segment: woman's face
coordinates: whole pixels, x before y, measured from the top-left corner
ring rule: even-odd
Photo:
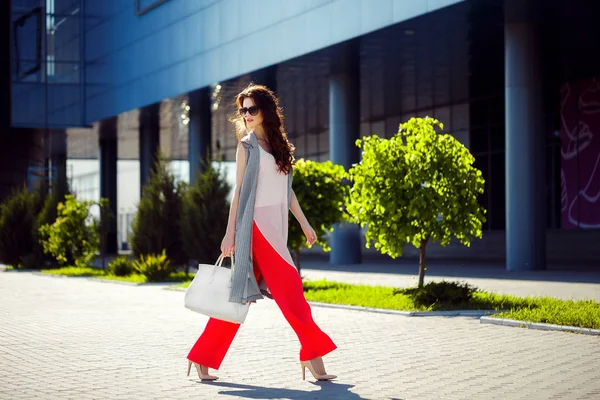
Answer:
[[[249,97],[245,97],[243,101],[242,108],[240,109],[240,113],[244,119],[246,123],[248,129],[252,130],[259,126],[263,123],[263,119],[262,110],[258,109],[253,99]]]

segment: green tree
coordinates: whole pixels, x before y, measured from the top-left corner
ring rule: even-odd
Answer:
[[[326,234],[333,231],[333,226],[344,219],[343,207],[348,191],[348,187],[344,181],[346,173],[343,166],[334,164],[330,161],[318,162],[301,159],[294,164],[293,189],[307,219],[315,231],[317,238],[316,244],[320,245],[326,252],[331,251],[326,239]],[[288,245],[294,253],[296,266],[300,272],[300,251],[302,247],[307,247],[306,238],[296,218],[290,213]]]
[[[56,221],[58,204],[65,201],[67,195],[72,194],[69,185],[68,181],[64,175],[59,175],[59,177],[54,183],[51,191],[46,183],[40,190],[41,208],[37,214],[33,232],[34,240],[37,246],[32,257],[37,265],[42,265],[46,262],[55,265],[59,262],[55,258],[48,254],[44,253],[42,243],[43,239],[40,234],[40,227],[47,224],[50,225]]]
[[[37,191],[29,192],[26,186],[22,186],[13,192],[0,206],[0,261],[5,264],[18,268],[23,266],[34,267],[26,261],[34,255],[39,248],[33,233],[36,221],[36,215],[39,211],[43,203],[41,193]]]
[[[40,231],[44,252],[53,256],[62,266],[73,265],[80,267],[86,267],[95,256],[99,248],[99,240],[98,223],[90,213],[91,201],[79,201],[72,195],[67,195],[65,201],[58,204],[57,211],[57,217],[54,223],[41,226]]]
[[[57,215],[57,206],[59,202],[64,200],[65,196],[70,191],[66,177],[55,180],[51,192],[48,182],[43,182],[41,187],[31,191],[24,185],[15,190],[11,195],[6,198],[0,206],[0,261],[6,264],[12,265],[16,268],[41,268],[45,262],[56,262],[56,260],[44,253],[39,233],[39,229],[42,225],[55,223]]]
[[[149,183],[144,188],[132,226],[132,234],[129,241],[134,255],[138,258],[143,255],[160,254],[164,248],[172,266],[180,266],[186,264],[187,259],[183,246],[180,223],[181,219],[183,185],[177,183],[165,159],[159,152],[155,159],[155,163]]]
[[[217,259],[220,253],[220,245],[227,227],[229,209],[230,205],[228,198],[232,186],[227,182],[225,172],[221,169],[215,169],[209,162],[205,162],[204,172],[200,174],[194,185],[186,188],[183,195],[183,208],[181,216],[181,224],[182,238],[185,251],[189,258],[204,263],[212,263]]]
[[[466,148],[451,135],[437,133],[436,128],[443,130],[443,126],[438,120],[430,118],[412,118],[401,126],[398,134],[388,140],[373,136],[363,138],[356,143],[363,151],[362,161],[348,172],[354,184],[350,192],[348,210],[354,221],[367,226],[366,236],[367,248],[373,242],[377,250],[394,258],[401,256],[404,247],[408,242],[420,250],[419,287],[423,286],[426,263],[426,247],[430,240],[446,246],[453,236],[468,247],[473,237],[481,238],[485,211],[478,202],[478,196],[484,192],[484,180],[481,172],[473,166],[474,158]]]

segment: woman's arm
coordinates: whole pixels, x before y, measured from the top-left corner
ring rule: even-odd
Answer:
[[[290,205],[290,209],[293,214],[303,228],[310,225],[302,210],[294,191],[292,189]]]
[[[240,142],[237,147],[236,154],[236,184],[234,188],[234,192],[230,207],[227,227],[226,232],[221,245],[221,252],[228,257],[235,249],[235,235],[237,212],[238,212],[239,196],[242,184],[246,163],[246,155],[242,143]]]
[[[290,202],[290,209],[293,214],[300,224],[303,231],[307,239],[307,244],[311,245],[316,242],[316,234],[313,228],[312,228],[302,210],[294,191],[292,190]]]

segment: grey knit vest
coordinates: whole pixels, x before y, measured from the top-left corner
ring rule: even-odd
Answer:
[[[229,302],[245,303],[264,298],[261,292],[261,287],[267,287],[258,283],[253,273],[252,246],[253,215],[260,160],[260,151],[258,142],[254,132],[250,132],[241,142],[245,149],[246,157],[246,165],[240,190],[236,221],[235,248],[235,264],[232,274],[232,282]],[[288,175],[288,210],[291,198],[293,170]]]

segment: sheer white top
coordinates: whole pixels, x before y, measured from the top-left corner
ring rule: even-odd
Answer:
[[[288,178],[287,174],[280,172],[276,163],[274,156],[266,151],[259,144],[260,152],[260,159],[255,198],[254,211],[254,220],[257,226],[263,235],[281,257],[291,265],[294,266],[292,258],[287,246],[288,232]]]

